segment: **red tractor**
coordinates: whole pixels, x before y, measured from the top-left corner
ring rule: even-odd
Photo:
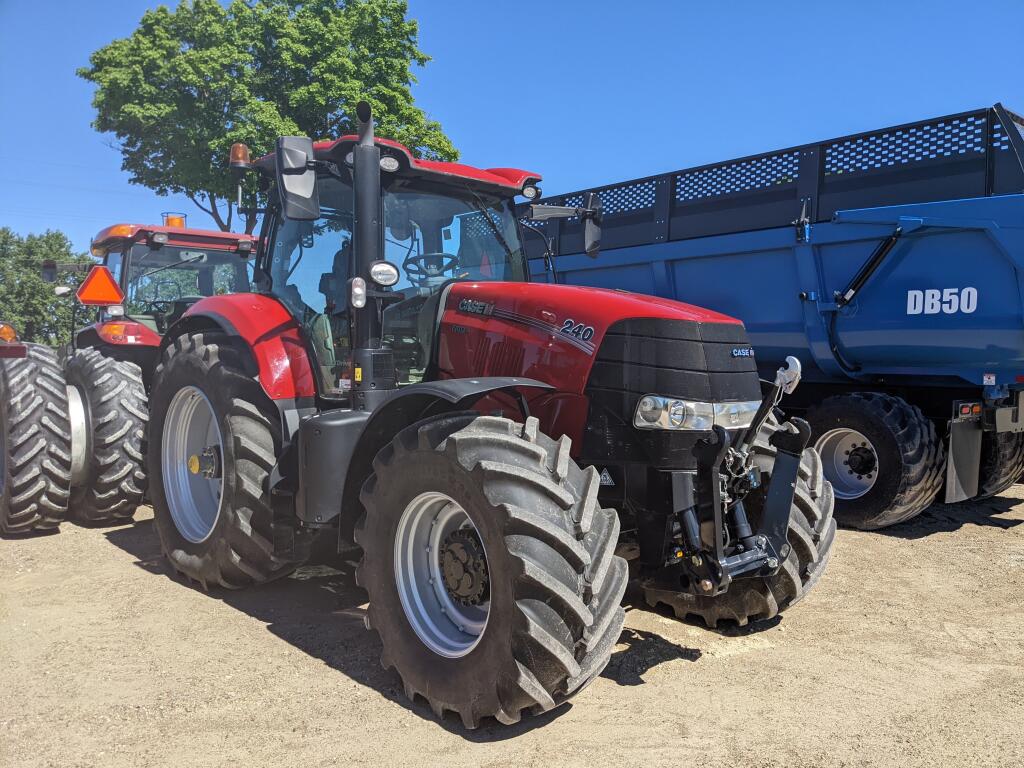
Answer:
[[[77,302],[95,310],[93,322],[76,330],[63,358],[44,346],[29,344],[23,361],[5,365],[12,373],[2,386],[13,437],[4,450],[5,470],[11,472],[11,488],[37,489],[31,493],[13,493],[0,511],[0,529],[7,534],[57,526],[69,509],[80,522],[107,523],[130,519],[143,501],[147,486],[144,449],[148,407],[147,394],[159,357],[164,332],[193,304],[207,297],[250,290],[251,260],[256,239],[250,235],[188,229],[182,216],[168,215],[163,226],[118,224],[105,228],[92,240],[92,255],[102,259],[102,267],[93,267],[77,291]],[[45,437],[45,449],[33,452],[34,440],[21,443],[20,423],[33,424]],[[56,280],[57,263],[44,263],[44,279]],[[49,413],[49,420],[33,420],[36,408]],[[60,266],[67,270],[82,269],[76,264]]]

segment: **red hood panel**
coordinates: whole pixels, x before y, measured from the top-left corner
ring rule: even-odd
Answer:
[[[438,348],[438,364],[443,377],[524,376],[544,381],[567,393],[583,393],[596,352],[608,328],[617,322],[631,318],[655,318],[690,322],[739,325],[740,321],[722,314],[682,303],[620,291],[585,287],[529,283],[480,282],[454,284],[447,295]]]

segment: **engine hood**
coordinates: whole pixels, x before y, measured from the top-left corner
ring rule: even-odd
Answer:
[[[688,304],[616,290],[545,284],[490,282],[452,284],[445,298],[438,349],[438,365],[442,375],[452,377],[494,375],[528,376],[552,383],[561,391],[583,393],[598,350],[610,328],[627,320],[645,319],[656,322],[675,337],[699,340],[708,333],[720,335],[724,328],[730,338],[745,338],[740,320]]]

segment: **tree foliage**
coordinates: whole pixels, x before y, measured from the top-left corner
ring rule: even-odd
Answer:
[[[55,285],[42,280],[42,262],[50,258],[60,264],[95,263],[88,255],[74,252],[68,238],[62,232],[48,231],[44,234],[21,237],[8,228],[0,228],[0,320],[13,324],[23,340],[52,345],[67,343],[70,339],[72,309],[74,305],[74,296],[57,297],[54,291]],[[76,288],[84,274],[64,271],[58,274],[58,284]],[[79,322],[84,322],[80,313]]]
[[[257,156],[272,151],[276,136],[305,134],[315,139],[331,138],[354,131],[354,104],[365,97],[378,116],[378,133],[404,143],[418,155],[433,159],[457,159],[457,152],[439,124],[414,105],[411,88],[415,80],[412,67],[425,65],[430,59],[417,47],[418,23],[408,19],[405,0],[234,0],[226,7],[216,0],[183,0],[174,11],[163,5],[145,13],[137,29],[127,38],[118,39],[94,52],[78,75],[96,84],[94,128],[116,135],[122,154],[122,168],[130,174],[131,182],[151,188],[159,194],[182,193],[210,214],[222,229],[232,228],[234,184],[225,168],[231,143],[246,142]],[[248,215],[245,230],[252,231],[256,217]]]

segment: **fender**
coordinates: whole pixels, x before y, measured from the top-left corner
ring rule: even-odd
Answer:
[[[341,410],[329,410],[303,420],[299,427],[297,517],[311,525],[321,525],[340,515],[339,550],[351,547],[352,529],[361,509],[358,498],[361,487],[371,472],[374,458],[402,429],[424,418],[451,411],[467,410],[490,393],[524,388],[550,390],[551,386],[538,380],[515,377],[483,377],[475,379],[452,379],[417,383],[403,387],[371,413]]]
[[[316,382],[299,324],[292,315],[278,300],[266,295],[248,293],[222,295],[205,298],[191,306],[168,331],[161,346],[161,353],[178,335],[214,326],[243,340],[252,352],[258,371],[258,379],[267,396],[274,401],[288,400],[295,401],[316,396]]]

